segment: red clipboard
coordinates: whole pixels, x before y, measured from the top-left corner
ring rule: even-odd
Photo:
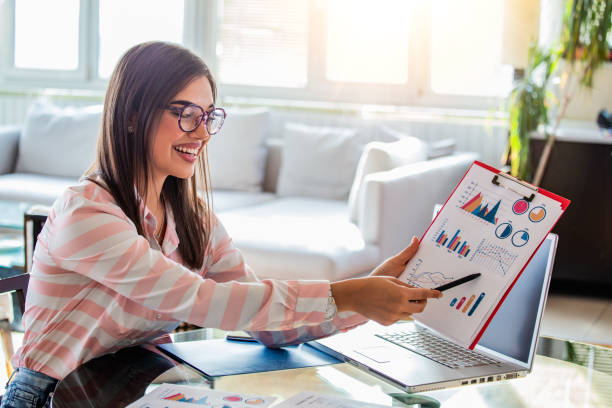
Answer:
[[[508,184],[515,183],[528,190],[532,195],[523,197],[530,202],[538,194],[543,195],[559,203],[563,213],[572,201],[558,195],[515,178],[493,167],[479,161],[475,161],[466,172],[447,199],[443,206],[419,240],[422,241],[442,210],[453,196],[473,166],[478,166],[491,172],[491,182],[495,184],[499,185],[501,181]],[[469,348],[473,350],[480,339],[491,321],[523,272],[545,239],[545,235],[527,261],[511,283],[491,313],[472,343]],[[560,216],[552,226],[549,231],[550,232],[554,227],[560,218]],[[512,190],[513,187],[503,186]]]

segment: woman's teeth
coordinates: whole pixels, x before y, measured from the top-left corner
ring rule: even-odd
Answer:
[[[196,155],[197,155],[198,151],[198,149],[196,148],[188,148],[177,146],[175,146],[174,149],[180,152]]]

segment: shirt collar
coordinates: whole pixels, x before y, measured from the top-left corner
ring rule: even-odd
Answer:
[[[179,239],[176,230],[176,225],[171,207],[165,204],[166,224],[166,228],[162,243],[161,249],[164,254],[168,255],[175,251],[179,243]],[[146,205],[135,187],[134,187],[136,196],[139,202],[140,213],[144,224],[143,226],[146,236],[150,242],[155,242],[157,247],[156,239],[154,234],[158,224],[162,220],[157,220],[153,214]]]

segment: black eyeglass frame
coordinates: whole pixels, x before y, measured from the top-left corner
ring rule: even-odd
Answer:
[[[224,122],[227,115],[224,109],[219,107],[214,108],[208,111],[205,110],[200,106],[196,104],[187,104],[180,107],[169,105],[164,109],[174,112],[178,114],[178,125],[181,130],[188,133],[196,130],[200,125],[204,121],[206,129],[209,135],[213,135],[218,133],[222,127]],[[199,115],[193,128],[189,130],[182,127],[181,122],[181,118],[182,120],[184,110],[190,107],[194,107],[200,110],[201,114]],[[221,113],[223,118],[221,123],[219,127],[214,133],[209,130],[208,120],[210,116],[213,112]]]

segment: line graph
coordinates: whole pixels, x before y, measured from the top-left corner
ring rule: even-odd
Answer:
[[[484,266],[504,276],[505,276],[509,269],[518,258],[518,254],[510,252],[502,246],[487,241],[484,238],[479,244],[470,261]]]
[[[439,286],[445,283],[449,282],[454,279],[440,272],[422,272],[420,273],[408,273],[408,280],[414,284],[414,286],[418,286],[425,287],[429,288]]]
[[[408,283],[414,286],[429,288],[436,287],[453,280],[453,277],[440,272],[420,271],[423,261],[421,258],[417,258],[415,264],[410,269],[405,278]]]

